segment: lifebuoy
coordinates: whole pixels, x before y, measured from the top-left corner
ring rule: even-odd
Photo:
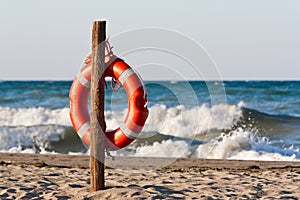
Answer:
[[[122,60],[116,57],[109,62],[104,74],[105,77],[111,77],[124,87],[128,97],[128,110],[126,118],[119,128],[105,133],[106,137],[106,148],[109,150],[115,150],[126,147],[128,145],[135,139],[141,131],[144,125],[148,115],[147,102],[147,94],[143,82],[131,67]],[[75,130],[83,141],[90,146],[90,118],[88,110],[88,96],[90,91],[91,71],[91,57],[89,56],[85,61],[85,65],[79,72],[73,82],[69,93],[70,103],[70,115],[71,121]]]

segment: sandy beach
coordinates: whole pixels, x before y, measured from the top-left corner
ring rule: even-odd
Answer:
[[[141,158],[127,157],[105,158],[108,166],[105,171],[106,185],[106,190],[90,193],[89,190],[89,156],[55,155],[19,154],[0,154],[0,199],[260,199],[300,199],[300,162],[276,162],[254,161],[218,160],[196,159],[180,159],[176,160],[169,158]],[[169,162],[168,166],[161,166],[165,163]]]

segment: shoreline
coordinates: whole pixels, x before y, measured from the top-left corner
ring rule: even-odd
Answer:
[[[231,160],[218,160],[183,158],[177,159],[167,158],[115,157],[113,161],[111,157],[106,157],[106,162],[105,179],[106,189],[92,193],[89,192],[90,173],[89,172],[89,156],[84,155],[28,154],[0,153],[0,199],[144,199],[193,199],[255,199],[259,198],[272,199],[300,199],[300,162],[265,161]]]
[[[119,156],[115,157],[105,156],[105,164],[108,168],[129,169],[137,169],[141,167],[144,169],[178,168],[195,168],[226,169],[230,169],[241,170],[250,168],[263,169],[297,168],[300,168],[300,162],[294,161],[267,161],[245,160],[236,160],[214,159],[186,158],[146,157],[133,157]],[[31,165],[35,165],[59,167],[76,168],[89,168],[89,155],[79,155],[57,154],[34,154],[12,153],[0,153],[0,163],[12,164],[21,165],[19,164]]]

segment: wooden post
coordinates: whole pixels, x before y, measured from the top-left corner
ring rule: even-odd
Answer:
[[[105,69],[105,50],[106,28],[106,21],[93,21],[92,38],[92,66],[91,89],[91,99],[90,124],[91,128],[90,135],[90,166],[91,174],[90,191],[93,192],[99,190],[104,189],[105,185],[104,177],[105,159],[104,147],[105,141],[105,134],[106,126],[104,116],[104,76],[103,76]]]

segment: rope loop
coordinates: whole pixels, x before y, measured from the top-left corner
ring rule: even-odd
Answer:
[[[114,54],[112,50],[113,48],[114,47],[110,45],[109,41],[109,37],[107,37],[105,41],[105,57],[106,57],[110,58],[114,56]]]
[[[110,84],[111,87],[114,92],[120,91],[119,90],[122,86],[122,84],[117,80],[113,78],[112,77]]]

